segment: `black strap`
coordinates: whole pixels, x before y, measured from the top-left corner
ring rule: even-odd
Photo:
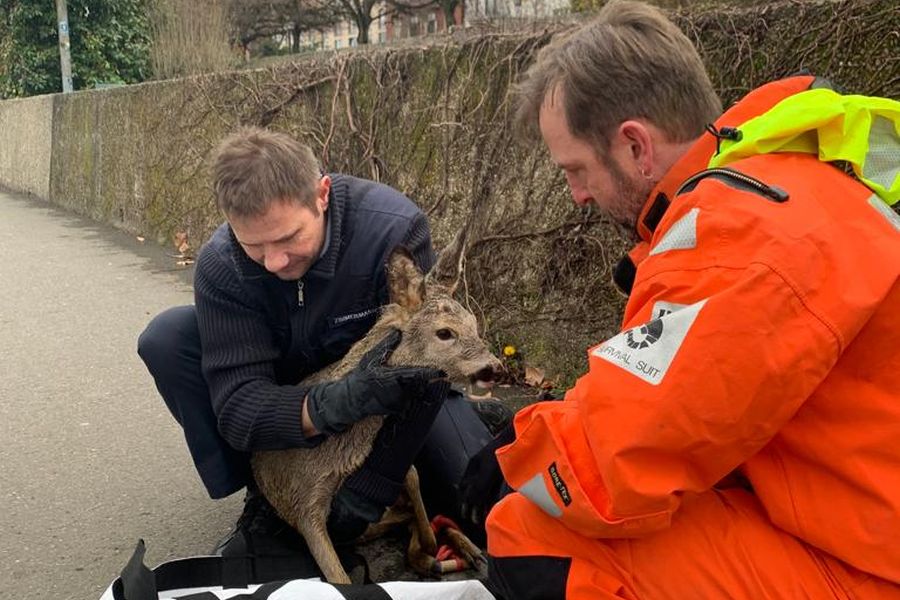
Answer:
[[[158,590],[165,590],[219,586],[226,588],[245,588],[252,584],[264,584],[299,579],[318,577],[319,572],[311,572],[308,563],[293,555],[254,557],[250,556],[229,557],[209,556],[173,560],[162,564],[152,571],[144,565],[145,543],[140,539],[132,556],[113,587],[114,600],[158,600]]]
[[[117,600],[159,600],[153,572],[144,565],[143,560],[145,553],[145,543],[141,538],[137,543],[134,553],[120,574],[121,585],[118,590],[114,588],[113,593]],[[118,591],[119,596],[115,596]]]
[[[332,586],[347,600],[392,600],[391,596],[380,586],[373,584],[367,585],[336,585]],[[288,582],[278,582],[260,586],[255,592],[231,596],[231,600],[266,600],[276,591]],[[182,596],[177,596],[173,600],[218,600],[210,591]]]

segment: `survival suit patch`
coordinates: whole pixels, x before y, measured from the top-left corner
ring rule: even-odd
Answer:
[[[651,321],[622,332],[595,348],[591,354],[607,361],[633,374],[652,385],[660,384],[686,337],[698,314],[707,301],[703,301],[683,307],[679,305],[659,303],[654,308],[654,317]]]

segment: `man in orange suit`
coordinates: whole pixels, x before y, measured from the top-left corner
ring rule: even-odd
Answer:
[[[791,77],[754,90],[724,113],[691,42],[656,9],[639,3],[612,0],[592,22],[544,48],[518,88],[519,121],[539,135],[566,176],[575,204],[596,206],[635,237],[636,247],[617,269],[617,283],[629,293],[621,333],[589,350],[589,369],[562,401],[538,403],[521,411],[514,420],[515,441],[495,453],[511,492],[495,505],[487,520],[490,584],[505,598],[900,598],[900,220],[890,207],[900,196],[900,102],[835,93],[825,81],[809,76]]]

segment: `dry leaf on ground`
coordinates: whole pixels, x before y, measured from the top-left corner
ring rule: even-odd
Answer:
[[[534,367],[526,366],[524,380],[526,384],[532,387],[540,387],[545,380],[545,374],[541,369]]]
[[[190,249],[190,245],[187,238],[187,234],[184,232],[176,232],[173,237],[174,237],[174,244],[177,250],[183,255]]]

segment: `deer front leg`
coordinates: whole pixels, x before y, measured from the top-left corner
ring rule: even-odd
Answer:
[[[413,512],[413,535],[417,537],[419,546],[422,551],[432,556],[437,553],[437,542],[427,514],[421,494],[419,479],[415,466],[411,466],[406,476],[404,484]]]
[[[461,531],[454,526],[447,526],[443,531],[448,545],[460,559],[438,560],[436,535],[426,513],[419,485],[419,480],[416,469],[412,466],[406,477],[405,487],[413,512],[413,521],[411,525],[411,537],[408,556],[411,565],[418,573],[439,575],[477,566],[485,561],[482,551]]]
[[[408,498],[412,512],[412,520],[410,524],[410,531],[411,535],[407,555],[408,560],[413,570],[422,575],[433,575],[437,572],[438,566],[435,556],[437,552],[437,542],[426,512],[420,491],[418,473],[412,466],[405,477],[405,492]]]
[[[473,542],[460,530],[453,527],[448,527],[441,532],[445,537],[447,543],[455,552],[459,556],[465,560],[469,567],[477,568],[480,565],[486,564],[486,559],[480,548]],[[445,568],[441,572],[450,572],[451,568]]]

